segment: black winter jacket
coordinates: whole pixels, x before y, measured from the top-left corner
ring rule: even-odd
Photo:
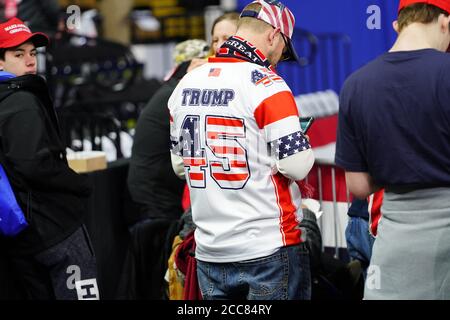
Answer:
[[[131,212],[127,212],[127,219],[130,224],[146,218],[156,218],[179,219],[183,211],[181,203],[185,182],[177,177],[172,168],[169,148],[170,144],[170,116],[167,104],[170,97],[177,84],[186,73],[190,61],[180,65],[170,79],[162,85],[145,107],[141,113],[138,120],[135,133],[128,175],[128,186],[132,199],[142,207],[138,216]]]
[[[86,200],[90,193],[90,187],[87,178],[76,173],[68,167],[65,152],[65,147],[61,139],[56,114],[44,79],[35,75],[27,75],[0,82],[0,161],[5,169],[18,202],[26,216],[29,226],[17,236],[7,240],[8,246],[12,252],[19,254],[30,254],[39,252],[56,244],[70,235],[81,225],[83,214],[86,210]]]

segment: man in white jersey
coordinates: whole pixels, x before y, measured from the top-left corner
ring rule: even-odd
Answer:
[[[304,179],[314,164],[314,156],[308,141],[301,131],[298,110],[291,91],[282,78],[272,68],[281,60],[298,59],[291,41],[295,20],[290,10],[277,0],[256,0],[245,8],[241,14],[236,35],[228,39],[208,63],[186,75],[175,89],[168,103],[171,116],[172,162],[176,174],[187,179],[190,191],[193,219],[197,227],[195,232],[197,269],[200,288],[204,299],[309,299],[311,290],[308,252],[303,243],[305,235],[298,226],[301,216],[301,196],[296,181]]]

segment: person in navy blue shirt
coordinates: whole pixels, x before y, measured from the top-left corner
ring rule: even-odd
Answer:
[[[450,43],[450,0],[400,0],[398,20],[393,24],[399,36],[392,49],[351,75],[346,81],[341,92],[336,157],[336,164],[345,169],[348,188],[357,197],[363,199],[380,188],[385,188],[385,197],[381,211],[383,216],[380,222],[365,285],[365,299],[438,299],[450,297],[450,284],[448,280],[450,265],[450,55],[445,53]]]

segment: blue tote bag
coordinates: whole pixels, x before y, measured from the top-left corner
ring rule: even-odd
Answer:
[[[15,236],[28,226],[28,224],[22,211],[17,202],[5,172],[1,164],[0,165],[0,235],[7,236]]]

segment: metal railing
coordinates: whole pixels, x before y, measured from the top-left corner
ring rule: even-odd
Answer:
[[[339,215],[337,196],[336,177],[336,167],[334,161],[329,159],[323,158],[316,158],[315,164],[316,168],[317,178],[317,189],[318,200],[320,204],[322,210],[324,210],[323,204],[324,202],[324,190],[323,171],[325,167],[331,167],[331,178],[332,206],[332,210],[334,238],[334,257],[338,259],[340,257],[339,250],[339,235],[346,231],[341,229],[340,224],[341,219]],[[324,217],[330,212],[324,212],[319,219],[318,223],[322,233],[322,235],[325,230],[324,223]],[[347,212],[350,205],[350,193],[345,185],[346,200],[347,206]],[[322,241],[322,251],[325,251],[325,245]],[[309,179],[307,178],[306,182],[309,182]],[[344,237],[345,240],[345,234]]]

